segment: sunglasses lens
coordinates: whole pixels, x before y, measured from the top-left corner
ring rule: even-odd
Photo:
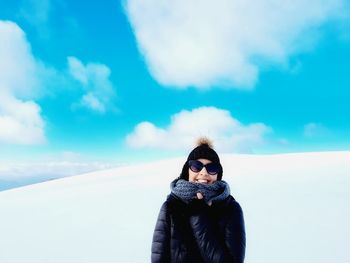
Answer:
[[[206,169],[207,171],[210,175],[214,175],[218,173],[220,169],[219,165],[215,163],[210,163],[206,165]]]
[[[189,168],[194,172],[200,172],[202,170],[204,165],[200,162],[195,160],[190,160],[189,163]]]

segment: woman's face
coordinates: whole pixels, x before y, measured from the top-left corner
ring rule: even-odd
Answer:
[[[189,172],[188,170],[189,176],[189,181],[192,182],[206,184],[211,184],[218,180],[217,179],[218,174],[210,175],[207,171],[205,167],[204,167],[198,172],[193,172],[189,167]],[[197,159],[197,161],[199,161],[204,165],[211,163],[211,161],[207,159]]]

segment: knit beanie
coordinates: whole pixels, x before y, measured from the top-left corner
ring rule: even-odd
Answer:
[[[199,138],[197,142],[197,147],[194,148],[190,153],[187,159],[187,160],[183,166],[182,171],[180,175],[180,179],[184,179],[188,181],[189,175],[188,171],[189,167],[188,162],[189,160],[206,159],[218,164],[220,166],[220,170],[218,173],[217,179],[218,181],[222,179],[223,171],[218,154],[216,152],[213,148],[212,144],[210,140],[204,137],[203,138]]]

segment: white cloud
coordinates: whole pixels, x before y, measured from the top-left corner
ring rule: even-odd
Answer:
[[[288,139],[284,138],[281,138],[276,141],[281,145],[289,145],[290,143]]]
[[[79,82],[83,86],[85,90],[85,94],[80,99],[79,103],[74,104],[74,107],[84,107],[100,113],[103,113],[107,111],[107,109],[115,109],[112,103],[116,95],[114,90],[113,85],[109,78],[111,73],[110,69],[106,65],[98,63],[88,63],[85,65],[78,59],[74,57],[68,57],[68,64],[69,72],[73,78]]]
[[[0,21],[0,82],[0,143],[29,144],[40,144],[45,142],[44,128],[45,124],[41,114],[40,106],[33,101],[27,99],[36,97],[40,95],[41,82],[40,77],[46,70],[44,66],[33,57],[29,43],[28,43],[24,33],[15,23],[7,21]]]
[[[94,94],[90,93],[88,93],[83,96],[81,100],[81,105],[90,108],[95,111],[100,112],[102,113],[106,111],[105,106]]]
[[[60,12],[62,10],[57,10],[57,7],[62,6],[58,1],[46,0],[24,0],[20,1],[21,5],[18,12],[17,17],[19,18],[24,22],[32,27],[40,38],[44,38],[48,41],[53,32],[53,29],[51,21],[51,16],[53,10]],[[62,16],[59,22],[61,29],[66,25],[62,21],[66,20],[68,16]]]
[[[323,136],[329,133],[329,130],[323,125],[319,123],[309,123],[304,126],[304,136],[308,138],[312,138],[320,136]]]
[[[175,86],[182,88],[187,86],[206,87],[216,84],[234,86],[242,88],[252,87],[256,82],[261,68],[270,65],[288,65],[288,60],[290,56],[312,46],[317,40],[317,36],[320,26],[344,12],[345,0],[309,0],[280,1],[270,0],[242,1],[222,0],[217,1],[207,0],[202,1],[188,0],[165,1],[151,0],[126,0],[125,5],[126,12],[135,33],[139,48],[145,59],[151,73],[160,84]]]
[[[0,96],[0,142],[19,144],[41,144],[47,142],[44,133],[44,122],[40,114],[41,110],[39,106],[32,101],[26,101],[26,102],[18,100],[12,97]]]
[[[76,17],[71,16],[69,11],[69,7],[64,1],[50,0],[23,0],[17,1],[20,5],[16,16],[20,21],[21,24],[29,25],[36,34],[36,36],[44,40],[47,44],[53,39],[57,38],[62,37],[62,32],[64,32],[65,38],[69,40],[76,37],[78,35],[82,34],[81,28]],[[63,15],[54,15],[56,14],[65,14]]]
[[[81,61],[74,57],[68,57],[68,61],[69,71],[70,73],[73,77],[84,85],[87,85],[88,83],[88,74],[87,70]]]
[[[167,149],[178,150],[187,149],[192,146],[198,137],[203,136],[209,136],[214,142],[215,148],[221,151],[248,152],[252,152],[254,148],[265,142],[264,136],[272,130],[268,126],[262,123],[256,123],[245,125],[241,123],[231,115],[229,111],[220,109],[213,107],[200,107],[190,111],[184,110],[172,116],[170,125],[165,128],[160,128],[149,122],[141,122],[135,127],[132,133],[127,136],[126,141],[129,146],[136,148],[146,148]]]
[[[32,97],[39,94],[40,80],[39,76],[42,70],[40,63],[33,57],[30,45],[27,40],[24,32],[15,23],[8,21],[0,21],[0,34],[1,38],[0,49],[0,75],[1,73],[0,83],[1,91],[10,93],[16,96],[24,98]]]
[[[19,15],[25,19],[32,25],[40,28],[46,25],[49,19],[49,14],[51,10],[51,6],[52,6],[51,0],[25,0],[23,1],[22,2],[22,6],[20,10]]]

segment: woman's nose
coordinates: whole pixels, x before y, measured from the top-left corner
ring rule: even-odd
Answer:
[[[203,167],[201,171],[200,170],[200,175],[204,175],[207,176],[208,174],[207,169],[206,171],[206,167]]]

